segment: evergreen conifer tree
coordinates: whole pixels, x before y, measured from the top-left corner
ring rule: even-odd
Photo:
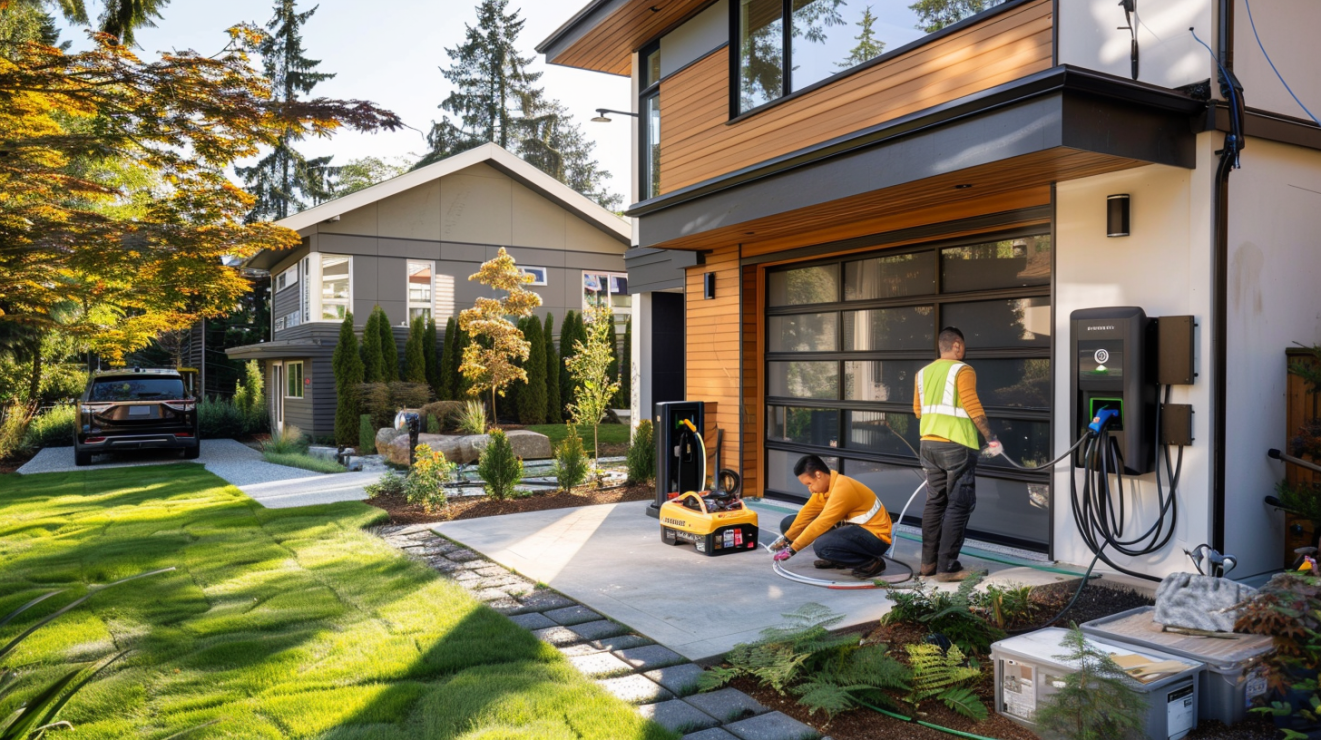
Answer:
[[[453,362],[458,353],[457,345],[458,333],[455,318],[452,316],[447,319],[444,340],[444,347],[439,363],[439,386],[437,395],[440,400],[454,400],[459,398],[455,385],[456,378]]]
[[[424,347],[426,328],[426,322],[419,320],[410,321],[409,336],[406,342],[404,363],[405,367],[404,380],[411,383],[427,383],[425,354]]]
[[[620,377],[620,368],[618,335],[615,322],[612,317],[607,333],[607,338],[610,354],[610,362],[607,368],[607,377],[619,384]],[[621,408],[620,395],[617,391],[610,401],[613,408]]]
[[[362,361],[364,368],[364,382],[371,383],[381,382],[383,378],[382,358],[380,340],[380,333],[377,327],[380,314],[378,305],[369,315],[364,328],[361,349]]]
[[[559,351],[561,368],[560,381],[562,413],[563,418],[568,418],[568,407],[572,404],[574,396],[574,381],[566,369],[568,360],[574,355],[574,343],[577,339],[575,328],[577,321],[577,314],[571,309],[566,314],[560,333]]]
[[[547,420],[547,379],[545,349],[546,345],[543,335],[541,321],[535,316],[531,316],[527,321],[523,329],[525,339],[530,345],[529,355],[525,365],[527,381],[519,397],[519,414],[520,422],[525,425],[544,424]]]
[[[375,310],[379,313],[377,324],[380,340],[382,369],[381,373],[383,382],[394,382],[400,380],[400,361],[397,343],[390,321],[384,310],[377,306]]]
[[[563,409],[561,400],[560,379],[563,372],[554,340],[554,321],[553,314],[547,314],[543,331],[543,338],[545,345],[546,364],[547,410],[547,422],[557,424],[563,422]]]
[[[619,396],[620,400],[618,408],[631,408],[631,382],[632,366],[631,361],[632,339],[632,324],[631,316],[626,320],[623,341],[623,347],[620,358],[620,389]]]
[[[470,383],[460,370],[464,353],[471,342],[471,336],[456,323],[456,332],[455,355],[452,360],[452,369],[454,380],[453,397],[459,401],[469,397]]]
[[[870,4],[865,8],[863,17],[856,24],[860,30],[859,35],[855,37],[857,43],[848,56],[841,62],[835,63],[839,69],[847,69],[867,61],[879,55],[884,51],[885,43],[877,39],[874,30],[874,25],[877,19],[873,13]]]
[[[359,432],[359,416],[355,399],[355,389],[363,380],[364,367],[359,352],[359,344],[354,332],[353,317],[350,311],[342,322],[339,337],[332,358],[332,365],[336,387],[337,403],[335,413],[334,429],[336,443],[340,445],[353,445],[358,442]],[[372,454],[375,450],[363,451],[359,450],[359,454]]]
[[[436,324],[434,318],[429,317],[425,328],[423,346],[427,382],[439,399],[439,393],[440,379]]]
[[[239,167],[235,170],[257,201],[248,217],[250,221],[279,220],[332,197],[328,176],[333,174],[329,156],[307,159],[293,147],[300,137],[291,129],[287,129],[269,154],[250,167]],[[333,78],[335,74],[315,71],[321,61],[306,58],[302,37],[302,27],[318,8],[297,13],[295,0],[275,0],[274,15],[266,27],[269,31],[257,47],[275,98],[283,102],[292,102],[309,93],[320,82]]]

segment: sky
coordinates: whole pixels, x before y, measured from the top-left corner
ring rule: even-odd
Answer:
[[[437,107],[451,90],[437,67],[450,65],[444,49],[461,44],[466,24],[475,23],[476,0],[383,0],[365,5],[347,0],[323,0],[303,29],[305,55],[322,62],[318,70],[338,75],[314,88],[314,96],[369,100],[398,114],[409,128],[391,133],[362,134],[342,131],[329,139],[309,139],[300,147],[305,156],[335,155],[334,164],[365,156],[416,158],[427,150],[424,136],[441,112]],[[548,65],[533,48],[589,1],[576,0],[514,0],[508,5],[527,21],[518,42],[525,55],[535,57],[532,69],[545,72],[540,82],[549,96],[564,102],[589,139],[597,143],[595,154],[602,166],[613,175],[607,187],[627,197],[630,162],[630,126],[620,120],[607,124],[589,122],[599,107],[631,111],[629,78]],[[140,57],[149,58],[159,51],[191,49],[210,55],[226,44],[225,29],[242,21],[265,25],[273,15],[273,0],[172,0],[155,27],[136,31]],[[82,31],[65,29],[63,37],[85,47]],[[314,7],[314,2],[299,0],[299,11]]]

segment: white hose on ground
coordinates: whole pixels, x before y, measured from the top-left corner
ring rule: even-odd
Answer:
[[[896,526],[902,522],[907,510],[918,494],[928,483],[924,480],[914,491],[906,503],[897,519],[892,520],[892,526]],[[892,530],[892,546],[890,552],[891,559],[895,559],[895,552],[897,549],[897,537],[894,537]]]

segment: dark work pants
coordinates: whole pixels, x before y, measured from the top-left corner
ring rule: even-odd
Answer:
[[[812,546],[816,557],[850,567],[855,567],[868,564],[882,556],[889,549],[890,545],[860,526],[846,524],[830,530],[813,541]],[[780,534],[787,534],[796,517],[791,515],[784,518],[780,524]]]
[[[955,442],[922,441],[920,449],[921,462],[927,479],[927,499],[922,518],[922,565],[937,564],[937,572],[950,572],[959,570],[958,556],[965,539],[966,526],[976,504],[975,477],[978,452]]]

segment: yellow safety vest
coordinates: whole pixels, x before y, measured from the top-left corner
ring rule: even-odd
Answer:
[[[921,408],[920,431],[921,436],[937,436],[973,449],[979,449],[978,432],[967,411],[963,408],[958,395],[956,380],[959,371],[966,367],[964,363],[952,360],[937,360],[921,370],[918,378],[919,404]]]

